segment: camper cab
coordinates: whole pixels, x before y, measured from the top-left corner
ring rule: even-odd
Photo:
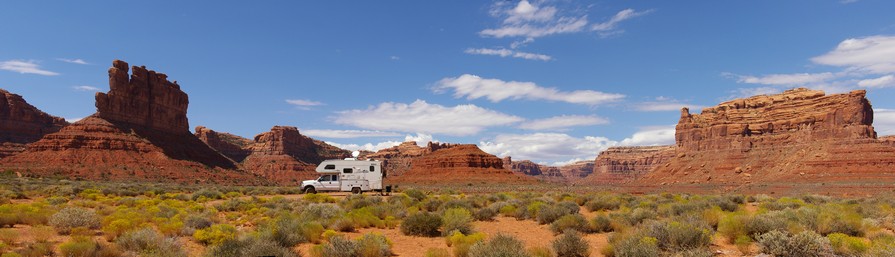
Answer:
[[[381,170],[381,161],[365,160],[357,160],[353,158],[349,158],[342,160],[327,160],[318,165],[315,171],[321,175],[317,180],[306,180],[302,182],[301,187],[303,192],[308,193],[313,193],[325,191],[330,191],[351,192],[357,194],[366,191],[381,191],[383,188],[382,184],[385,173]]]

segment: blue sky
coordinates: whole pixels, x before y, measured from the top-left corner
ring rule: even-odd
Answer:
[[[673,128],[682,106],[697,110],[736,97],[776,92],[795,87],[810,87],[838,93],[865,88],[877,114],[875,124],[880,135],[895,134],[895,18],[891,1],[594,1],[550,0],[544,1],[282,1],[250,2],[218,1],[213,4],[188,1],[140,2],[120,1],[56,2],[8,1],[0,4],[0,88],[25,96],[26,101],[51,114],[73,120],[95,113],[93,93],[108,90],[107,70],[114,58],[169,74],[190,95],[189,123],[250,138],[277,125],[297,126],[304,134],[347,148],[379,149],[407,140],[473,143],[494,154],[552,164],[591,159],[601,150],[613,145],[649,145],[673,143]]]

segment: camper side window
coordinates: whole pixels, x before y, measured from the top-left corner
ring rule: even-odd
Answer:
[[[324,169],[329,170],[333,170],[335,169],[335,165],[333,164],[328,164],[330,165],[326,165],[324,168]]]
[[[370,166],[369,171],[374,172],[375,172],[375,166]]]
[[[343,173],[353,173],[353,169],[351,168],[344,168],[343,171]]]

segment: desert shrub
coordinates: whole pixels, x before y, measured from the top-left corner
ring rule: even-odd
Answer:
[[[821,212],[818,217],[817,232],[823,235],[826,235],[834,233],[840,233],[852,236],[864,236],[863,220],[861,216],[850,211],[839,209],[841,210],[826,210]]]
[[[11,245],[15,244],[19,237],[19,233],[12,229],[0,229],[0,242],[4,243],[7,245]]]
[[[693,224],[675,221],[666,222],[654,221],[650,221],[644,224],[643,231],[647,236],[656,238],[660,248],[673,251],[681,251],[699,248],[708,246],[711,242],[711,238],[712,232],[708,229],[697,226]]]
[[[536,220],[537,220],[539,224],[549,224],[553,222],[563,216],[572,213],[567,209],[559,206],[553,205],[546,205],[541,207],[537,214]]]
[[[391,247],[392,243],[384,236],[380,234],[374,233],[363,234],[365,235],[355,241],[355,245],[357,249],[358,256],[363,257],[381,257],[392,256]]]
[[[652,257],[659,256],[659,249],[656,238],[637,235],[620,238],[617,242],[612,243],[609,247],[604,249],[602,253],[607,256],[622,257]]]
[[[598,233],[609,232],[613,231],[612,222],[608,215],[604,214],[597,214],[594,218],[590,220],[588,226],[588,230],[594,232]]]
[[[435,236],[439,235],[439,231],[438,231],[442,224],[442,219],[437,215],[430,213],[422,212],[410,215],[402,221],[400,228],[402,233],[406,235],[429,236]]]
[[[773,211],[767,213],[755,215],[745,223],[745,232],[746,234],[754,237],[777,229],[786,228],[787,224],[786,219],[782,216],[782,212],[777,211]]]
[[[16,251],[17,254],[20,254],[20,256],[29,257],[35,257],[52,256],[54,255],[53,250],[53,244],[49,242],[36,242],[27,245],[24,247]]]
[[[450,252],[446,249],[442,248],[428,248],[425,253],[425,257],[451,257],[451,256]]]
[[[732,212],[736,211],[739,207],[739,203],[735,202],[736,198],[731,199],[731,198],[724,197],[726,198],[722,198],[718,197],[720,198],[712,198],[710,202],[712,206],[716,206],[723,210],[728,212]]]
[[[196,230],[193,235],[196,240],[204,244],[209,245],[214,245],[222,242],[227,239],[234,238],[236,235],[236,228],[231,225],[227,224],[215,224],[210,227],[203,229]]]
[[[208,217],[204,215],[190,214],[184,218],[183,224],[185,228],[186,227],[194,229],[203,229],[209,227],[215,223]]]
[[[528,248],[528,250],[527,251],[530,257],[553,257],[554,255],[551,249],[547,247],[543,246],[535,246]]]
[[[592,212],[596,211],[609,210],[613,210],[617,209],[621,206],[621,202],[616,198],[609,196],[599,196],[589,200],[584,205],[588,210]]]
[[[484,233],[477,233],[466,235],[458,231],[453,231],[451,235],[447,237],[447,242],[448,246],[453,248],[453,252],[455,257],[464,257],[468,256],[469,250],[471,246],[479,242],[484,241],[485,235]]]
[[[499,213],[493,208],[488,207],[486,208],[482,208],[475,211],[473,215],[475,219],[475,220],[482,221],[493,221],[496,216]]]
[[[464,234],[470,234],[472,231],[472,223],[473,219],[470,213],[467,209],[461,208],[453,208],[445,211],[442,217],[443,225],[443,235],[448,235],[453,231],[459,231]]]
[[[719,234],[726,238],[728,242],[733,243],[738,237],[743,236],[750,236],[747,231],[746,226],[747,221],[748,223],[749,217],[745,213],[739,212],[724,215],[719,221],[717,230]]]
[[[61,234],[67,234],[71,232],[71,229],[78,227],[82,227],[92,229],[96,229],[100,227],[100,217],[93,211],[88,209],[77,207],[66,207],[50,217],[49,223]]]
[[[409,197],[414,199],[418,201],[421,201],[427,198],[426,194],[420,190],[416,189],[407,189],[409,190],[405,190],[403,193]]]
[[[626,220],[633,225],[639,224],[647,219],[655,219],[657,216],[656,212],[648,209],[642,208],[635,208],[630,214],[626,216]]]
[[[739,235],[734,241],[734,243],[737,248],[741,253],[745,254],[749,254],[749,248],[751,245],[753,241],[751,237],[744,235]]]
[[[499,208],[499,213],[504,216],[508,217],[515,216],[513,215],[517,212],[517,208],[515,205],[511,205],[507,204],[509,205],[505,205]]]
[[[832,256],[832,249],[829,240],[818,234],[812,231],[804,231],[798,234],[794,235],[778,230],[775,230],[758,236],[757,240],[761,248],[761,252],[782,257],[799,256],[803,256],[807,257],[814,256]]]
[[[834,251],[837,255],[846,256],[861,256],[868,251],[870,246],[866,240],[862,238],[849,236],[845,234],[839,233],[828,234],[827,237]]]
[[[426,210],[424,211],[434,212],[439,210],[444,202],[442,200],[435,198],[428,198],[422,202],[421,209]]]
[[[320,254],[324,257],[355,257],[360,256],[357,247],[354,242],[342,236],[336,236],[331,238],[329,242],[321,245],[321,249]]]
[[[315,243],[319,241],[320,237],[324,230],[323,226],[315,222],[306,222],[290,216],[284,216],[273,220],[266,225],[262,227],[260,234],[271,241],[275,242],[284,247],[291,247],[297,244],[308,242]]]
[[[511,236],[499,234],[489,240],[476,243],[470,248],[468,256],[471,257],[526,257],[529,255],[525,251],[524,244],[519,240]]]
[[[564,231],[569,230],[573,230],[581,232],[589,232],[588,227],[588,223],[584,217],[580,214],[569,214],[564,216],[563,216],[550,224],[550,229],[556,234],[562,233]]]
[[[716,254],[707,248],[696,248],[698,249],[693,249],[676,252],[671,256],[675,257],[712,257]]]
[[[97,243],[85,237],[74,237],[67,242],[63,243],[59,245],[59,250],[63,256],[83,256],[85,257],[96,256],[96,254],[99,250],[99,247]]]
[[[289,248],[284,247],[273,241],[255,237],[247,237],[242,239],[229,238],[214,246],[210,247],[206,254],[209,257],[232,257],[255,256],[295,257],[301,256]]]
[[[339,205],[326,203],[328,204],[310,204],[302,208],[299,213],[300,218],[304,220],[315,220],[322,221],[331,220],[341,216],[344,214],[344,211]]]
[[[202,198],[210,200],[222,199],[223,195],[220,191],[214,190],[204,189],[202,189],[192,194],[191,199],[191,200],[196,201]]]
[[[180,244],[173,238],[167,238],[150,228],[146,228],[129,232],[118,237],[114,242],[123,250],[147,255],[160,254],[165,254],[165,256],[187,256],[186,252],[184,252]]]
[[[552,248],[557,257],[585,257],[590,256],[589,244],[583,240],[577,231],[572,230],[568,230],[551,242]]]
[[[338,201],[334,198],[328,195],[324,194],[317,194],[313,193],[311,194],[305,194],[303,197],[304,200],[309,202],[316,203],[334,203]]]
[[[336,220],[330,224],[329,228],[342,232],[351,232],[355,231],[355,223],[352,219],[345,217],[346,218],[341,218]]]
[[[789,208],[793,209],[797,209],[805,205],[805,202],[799,199],[792,198],[786,197],[782,197],[774,201],[767,201],[759,205],[761,207],[773,211],[779,210],[783,210]]]

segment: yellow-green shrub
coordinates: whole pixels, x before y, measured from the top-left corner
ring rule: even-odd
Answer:
[[[451,257],[450,253],[447,249],[441,248],[428,248],[425,253],[425,257]]]
[[[99,249],[97,243],[85,237],[73,237],[70,241],[63,243],[59,245],[59,249],[63,256],[94,256]]]
[[[733,243],[741,236],[752,236],[747,234],[746,229],[746,224],[750,218],[743,212],[735,212],[733,213],[729,213],[725,215],[719,220],[717,229],[718,233],[728,240],[728,242]]]
[[[866,239],[858,237],[849,236],[845,234],[839,233],[833,233],[826,236],[832,246],[835,253],[840,255],[849,256],[857,256],[862,254],[866,252],[869,248],[869,244]]]
[[[455,257],[466,257],[468,253],[471,246],[478,242],[484,241],[486,235],[480,232],[467,235],[455,230],[446,238],[447,246],[452,247],[453,251]]]
[[[227,224],[215,224],[210,227],[203,229],[196,230],[193,235],[196,240],[204,244],[208,245],[212,245],[217,244],[227,239],[234,238],[236,235],[236,228],[231,225]]]

